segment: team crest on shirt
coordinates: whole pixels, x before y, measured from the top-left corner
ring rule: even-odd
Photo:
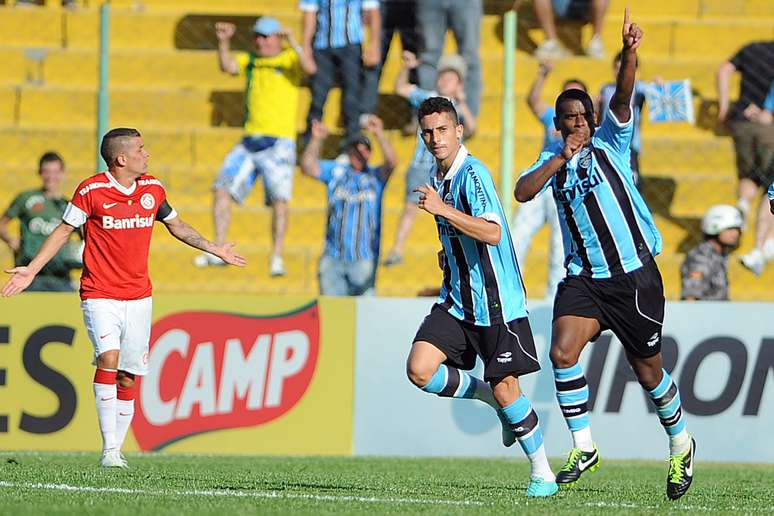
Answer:
[[[586,146],[579,152],[578,168],[589,169],[591,165],[592,155],[591,146]]]
[[[450,206],[454,206],[454,199],[453,194],[450,192],[444,196],[443,202],[448,205]]]
[[[150,210],[154,208],[155,204],[155,199],[152,194],[146,193],[141,196],[140,203],[143,208]]]

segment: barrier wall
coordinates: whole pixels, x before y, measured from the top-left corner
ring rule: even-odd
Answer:
[[[252,296],[160,296],[154,297],[154,318],[149,356],[150,373],[139,383],[136,412],[125,450],[164,450],[195,453],[326,454],[346,455],[351,453],[354,334],[354,301],[350,299],[316,299],[260,298]],[[76,295],[26,294],[0,301],[0,345],[0,362],[5,382],[0,382],[0,449],[73,450],[97,450],[100,444],[91,384],[94,369],[91,364],[92,348],[86,336]]]
[[[774,304],[715,303],[668,303],[663,342],[664,363],[679,385],[690,432],[696,436],[700,456],[710,460],[774,462],[774,452],[769,435],[774,422]],[[358,299],[354,448],[355,454],[402,455],[521,456],[521,449],[505,449],[500,443],[500,424],[492,409],[478,401],[442,399],[416,389],[405,378],[405,361],[414,333],[432,305],[430,300],[380,299]],[[663,459],[668,452],[667,439],[649,402],[626,362],[621,344],[607,332],[585,350],[582,360],[591,391],[591,419],[594,438],[606,458]],[[556,401],[548,353],[551,305],[531,301],[530,318],[543,371],[523,378],[521,384],[539,414],[549,456],[562,455],[573,446]],[[475,371],[480,377],[483,371],[480,362]]]
[[[499,422],[492,409],[477,401],[441,399],[414,388],[405,378],[405,360],[415,331],[433,303],[427,299],[262,298],[251,296],[158,296],[154,300],[154,319],[149,356],[150,374],[139,383],[137,411],[125,449],[197,453],[383,455],[522,456],[519,449],[501,447]],[[663,343],[665,365],[679,383],[690,432],[698,438],[700,456],[713,460],[774,462],[768,435],[774,422],[774,304],[711,303],[669,303]],[[100,442],[92,394],[92,349],[84,331],[77,296],[63,294],[28,294],[0,301],[0,450],[98,450]],[[594,436],[605,457],[662,459],[667,454],[666,438],[655,414],[627,365],[619,342],[605,333],[581,356],[591,390],[591,419]],[[522,379],[522,386],[540,415],[549,456],[563,455],[572,445],[556,403],[548,359],[551,306],[532,301],[530,318],[543,370]]]

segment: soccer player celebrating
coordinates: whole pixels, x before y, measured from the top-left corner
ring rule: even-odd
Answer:
[[[435,158],[429,177],[433,184],[419,187],[419,207],[434,216],[443,250],[439,253],[439,264],[443,270],[443,283],[438,300],[416,334],[407,363],[407,375],[412,383],[423,390],[444,397],[476,399],[486,402],[496,410],[503,425],[503,444],[510,447],[517,439],[531,463],[532,471],[526,495],[533,497],[551,496],[559,490],[547,459],[537,415],[529,400],[520,392],[518,376],[540,370],[525,305],[525,293],[507,224],[489,170],[460,144],[464,129],[451,102],[443,97],[430,97],[419,106],[418,116],[423,142]],[[477,354],[485,365],[484,378],[490,385],[464,371],[474,368]]]
[[[120,450],[134,414],[134,378],[148,372],[148,354],[152,312],[151,285],[148,273],[148,258],[154,220],[162,221],[173,236],[191,246],[215,255],[232,265],[245,266],[246,260],[233,250],[233,244],[217,245],[201,236],[196,230],[181,219],[167,201],[165,190],[160,181],[147,174],[149,154],[144,147],[142,136],[136,129],[118,128],[105,133],[101,145],[101,154],[108,166],[108,171],[99,173],[83,181],[77,188],[71,202],[67,206],[61,222],[46,240],[29,265],[5,271],[13,275],[1,291],[3,298],[20,293],[32,283],[36,276],[67,242],[75,229],[85,225],[85,246],[80,290],[81,306],[87,331],[94,348],[94,360],[97,367],[93,383],[99,424],[103,440],[102,467],[127,467],[126,461]]]
[[[661,250],[662,241],[651,214],[633,181],[629,155],[633,128],[631,101],[635,80],[637,50],[642,42],[643,30],[629,21],[628,8],[624,14],[622,60],[607,118],[595,129],[592,99],[584,92],[572,89],[562,92],[556,100],[556,128],[562,132],[563,141],[543,151],[537,162],[519,178],[515,191],[516,200],[525,202],[552,185],[563,235],[568,275],[560,284],[555,299],[550,357],[553,365],[558,401],[572,435],[574,445],[566,464],[557,475],[558,484],[573,484],[585,472],[599,467],[599,453],[592,440],[587,411],[588,387],[578,359],[587,342],[596,339],[602,330],[611,329],[624,345],[627,357],[640,383],[652,399],[661,422],[669,436],[670,452],[667,492],[669,499],[677,499],[687,491],[692,481],[695,443],[687,431],[677,387],[662,366],[661,339],[664,310],[663,283],[654,258]]]

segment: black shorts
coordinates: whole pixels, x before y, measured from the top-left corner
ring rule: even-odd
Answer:
[[[421,325],[413,341],[427,341],[442,351],[448,357],[444,364],[464,370],[469,370],[475,368],[476,356],[480,356],[484,364],[484,379],[489,382],[509,375],[520,376],[540,370],[530,325],[526,317],[503,324],[488,326],[478,326],[458,320],[436,304]]]
[[[554,305],[554,320],[565,315],[572,315],[596,319],[603,330],[611,329],[629,352],[636,357],[647,358],[660,353],[665,301],[664,297],[662,278],[654,260],[651,259],[642,267],[632,272],[605,279],[598,279],[576,276],[568,276],[559,284]]]

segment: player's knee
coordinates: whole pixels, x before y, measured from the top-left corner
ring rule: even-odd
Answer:
[[[135,384],[135,375],[132,374],[125,371],[118,371],[117,376],[117,384],[125,388],[133,388]]]
[[[419,362],[420,361],[409,360],[407,363],[407,376],[411,383],[420,388],[425,387],[431,380],[436,370],[430,365]]]
[[[568,351],[563,346],[552,346],[549,356],[553,367],[561,369],[572,367],[577,361],[575,354]]]
[[[506,407],[515,401],[520,395],[518,380],[514,376],[510,376],[492,381],[492,390],[494,398],[501,407]]]
[[[118,365],[119,357],[119,350],[110,350],[100,354],[97,358],[96,363],[97,367],[103,369],[117,369]]]
[[[662,378],[662,373],[661,368],[647,367],[633,367],[634,371],[638,381],[643,388],[647,390],[652,390],[658,386]]]

